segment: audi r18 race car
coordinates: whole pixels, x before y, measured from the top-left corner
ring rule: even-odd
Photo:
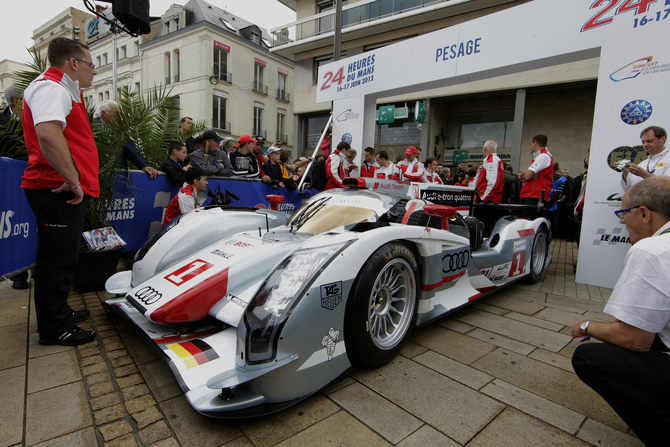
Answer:
[[[144,267],[117,274],[108,281],[107,291],[126,295],[106,302],[138,329],[165,357],[192,407],[204,415],[226,418],[251,417],[278,411],[309,396],[337,378],[353,364],[378,367],[392,361],[415,326],[421,326],[523,277],[535,282],[549,263],[550,223],[543,218],[500,217],[486,238],[479,220],[459,214],[472,206],[473,189],[441,185],[409,184],[373,179],[345,179],[345,189],[327,190],[306,200],[284,225],[256,227],[218,238],[182,230],[205,214],[192,213],[148,242],[139,263],[151,267],[148,275]],[[207,237],[206,247],[201,241],[192,250],[183,239]],[[160,244],[175,250],[154,250]],[[241,217],[231,215],[229,223]]]

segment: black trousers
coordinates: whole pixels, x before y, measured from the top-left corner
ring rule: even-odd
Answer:
[[[605,399],[647,447],[654,446],[667,446],[670,442],[670,354],[659,351],[636,352],[605,343],[587,343],[579,346],[575,351],[572,358],[573,367],[580,379]]]
[[[39,334],[45,336],[55,336],[74,327],[72,320],[72,310],[67,303],[74,273],[76,269],[87,204],[90,197],[85,195],[81,203],[69,206],[66,202],[75,196],[70,192],[54,193],[47,189],[32,190],[26,188],[25,193],[29,204],[37,219],[38,239],[38,248],[35,271],[35,287],[34,296]]]
[[[537,207],[540,198],[522,198],[519,200],[519,204],[526,205],[532,205]],[[537,216],[537,212],[536,209],[524,209],[519,212],[521,217],[533,218]]]

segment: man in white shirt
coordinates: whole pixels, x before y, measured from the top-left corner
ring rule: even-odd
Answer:
[[[667,139],[667,133],[664,128],[656,126],[650,126],[642,131],[640,135],[643,148],[649,157],[638,165],[629,162],[622,174],[621,186],[625,192],[632,186],[651,176],[665,176],[670,175],[670,151],[664,146]]]
[[[377,162],[380,166],[375,172],[375,178],[381,178],[398,180],[400,176],[400,171],[394,163],[390,162],[388,155],[386,151],[380,151],[376,156]]]
[[[589,336],[605,342],[584,344],[576,349],[572,359],[573,367],[579,378],[601,395],[647,446],[666,446],[670,437],[670,356],[670,342],[670,177],[651,176],[630,188],[623,196],[621,209],[615,213],[626,226],[633,245],[626,256],[624,269],[604,310],[617,319],[612,323],[577,321],[571,327],[572,336],[576,339]]]

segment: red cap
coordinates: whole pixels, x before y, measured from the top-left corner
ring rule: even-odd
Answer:
[[[405,154],[409,155],[414,154],[418,152],[417,148],[413,146],[410,146],[406,149]]]
[[[248,143],[250,141],[255,143],[258,140],[253,139],[251,136],[247,135],[243,135],[238,139],[238,143],[241,145]]]

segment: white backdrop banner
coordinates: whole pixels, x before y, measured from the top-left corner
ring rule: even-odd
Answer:
[[[334,101],[334,141],[340,136],[351,135],[351,145],[358,150],[373,143],[374,115],[373,98],[410,93],[602,56],[591,147],[591,165],[577,281],[598,286],[613,287],[621,272],[625,254],[630,245],[627,234],[612,212],[619,207],[622,190],[618,183],[620,176],[608,166],[618,159],[630,156],[637,163],[646,155],[633,147],[640,145],[639,134],[645,124],[668,125],[668,102],[664,95],[669,67],[670,0],[535,0],[516,7],[319,67],[316,102]],[[363,116],[358,115],[356,122],[336,122],[342,113],[353,113],[360,104],[365,104]]]
[[[669,21],[670,0],[560,0],[537,0],[457,25],[321,66],[318,73],[316,103],[380,92],[398,93],[468,81],[596,56],[601,46],[637,39],[641,47],[661,34]]]
[[[633,160],[636,164],[648,157],[641,146],[640,131],[653,124],[667,129],[670,124],[670,102],[665,91],[670,82],[670,36],[666,35],[646,42],[632,41],[621,44],[603,46],[601,56],[588,178],[577,275],[577,282],[613,288],[623,268],[624,257],[631,245],[625,225],[614,215],[614,211],[620,209],[623,192],[620,173],[613,169],[618,160]]]

